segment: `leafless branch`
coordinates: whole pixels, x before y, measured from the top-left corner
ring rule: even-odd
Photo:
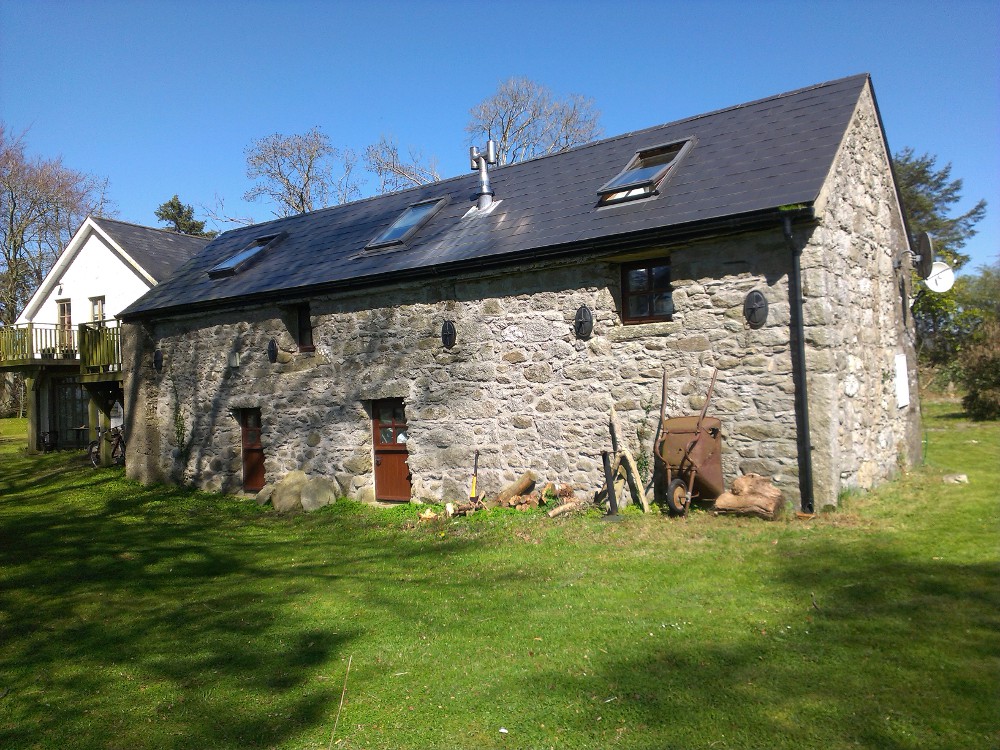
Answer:
[[[332,145],[328,136],[315,126],[305,134],[284,135],[276,133],[255,141],[246,150],[247,178],[259,181],[243,195],[245,200],[252,201],[263,198],[274,202],[276,216],[288,216],[307,212],[328,206],[333,202],[342,203],[357,197],[359,190],[351,175],[357,159],[352,151],[342,151]]]
[[[590,141],[600,136],[599,113],[594,107],[593,99],[573,94],[563,100],[555,99],[550,89],[524,77],[510,79],[500,84],[495,93],[472,108],[466,131],[473,141],[492,139],[497,142],[498,164],[513,163],[537,156],[564,150]]]
[[[410,160],[406,162],[401,159],[397,145],[389,136],[383,135],[377,143],[368,146],[365,152],[365,162],[367,169],[375,174],[379,181],[377,192],[381,194],[438,181],[440,177],[436,164],[433,160],[427,163],[423,162],[421,154],[411,149],[409,153]]]

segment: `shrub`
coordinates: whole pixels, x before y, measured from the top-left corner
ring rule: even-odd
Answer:
[[[962,402],[966,413],[972,418],[978,420],[993,420],[1000,419],[1000,322],[988,321],[982,327],[976,341],[968,346],[961,356],[962,376],[967,392]]]

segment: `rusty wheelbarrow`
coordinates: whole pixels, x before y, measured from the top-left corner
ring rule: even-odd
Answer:
[[[665,493],[661,483],[659,495],[665,497],[670,513],[684,516],[693,498],[714,499],[725,491],[721,460],[722,446],[722,427],[719,418],[706,416],[717,374],[716,367],[701,415],[669,418],[663,418],[666,396],[666,372],[664,374],[660,429],[655,450],[656,455],[663,464],[665,477],[661,477],[661,482],[665,483]]]

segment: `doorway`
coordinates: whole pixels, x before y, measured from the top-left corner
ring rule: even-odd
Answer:
[[[264,455],[261,440],[261,414],[260,409],[241,409],[240,414],[240,420],[242,439],[243,490],[247,492],[258,492],[265,486]]]
[[[374,457],[374,470],[376,499],[383,501],[409,501],[411,497],[411,475],[407,464],[408,455],[407,444],[408,436],[403,399],[383,399],[372,402]]]

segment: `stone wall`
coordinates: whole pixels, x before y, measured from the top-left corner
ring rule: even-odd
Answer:
[[[675,310],[673,321],[623,326],[620,314],[620,262],[636,257],[586,257],[310,298],[315,352],[296,350],[294,308],[262,304],[125,327],[124,356],[130,420],[128,475],[146,481],[172,481],[236,493],[242,485],[239,409],[261,409],[267,482],[272,483],[294,470],[334,479],[344,494],[368,501],[374,497],[371,401],[382,398],[403,398],[409,427],[409,459],[414,499],[453,500],[467,496],[474,450],[481,451],[479,488],[494,493],[528,469],[549,480],[592,494],[603,482],[600,452],[609,447],[608,412],[615,405],[634,452],[650,452],[658,416],[661,374],[668,371],[668,416],[698,412],[716,365],[720,373],[710,412],[724,422],[724,476],[753,472],[771,477],[795,506],[798,502],[798,447],[789,333],[789,251],[778,224],[771,230],[649,250],[646,255],[671,257]],[[817,223],[795,233],[802,255],[808,377],[816,508],[834,504],[842,488],[870,487],[919,455],[919,417],[911,323],[904,321],[907,270],[893,270],[906,244],[883,141],[871,97],[863,98],[817,208]],[[765,327],[751,331],[741,316],[744,297],[753,288],[765,293],[771,309]],[[904,354],[909,365],[910,406],[897,407],[895,355]],[[586,341],[575,338],[572,319],[581,304],[593,309],[595,331]],[[443,320],[455,321],[457,344],[446,350],[439,339]],[[279,343],[279,359],[271,365],[265,352],[272,337]],[[162,373],[151,368],[156,347],[165,355]]]
[[[862,97],[818,205],[820,221],[802,258],[810,400],[812,439],[814,446],[814,483],[818,504],[834,503],[840,491],[850,488],[868,488],[920,459],[918,387],[913,325],[908,310],[910,265],[901,213],[890,171],[887,152],[870,89]],[[895,356],[906,356],[909,405],[898,406]],[[897,259],[902,259],[902,267],[894,269]]]
[[[296,469],[337,479],[345,494],[364,499],[373,498],[370,401],[381,397],[404,398],[410,432],[408,446],[415,499],[457,499],[467,494],[474,450],[480,450],[480,489],[495,492],[529,467],[545,478],[593,493],[602,482],[600,450],[610,447],[607,424],[609,408],[615,406],[635,452],[650,451],[658,415],[662,371],[668,370],[668,416],[695,413],[701,408],[714,365],[721,369],[710,412],[723,419],[725,431],[724,467],[727,477],[752,471],[769,475],[793,497],[798,497],[794,404],[788,337],[787,250],[778,226],[772,231],[670,248],[676,313],[671,322],[623,326],[620,317],[620,264],[603,259],[532,265],[501,273],[459,277],[436,283],[414,283],[310,300],[316,352],[298,353],[293,339],[294,313],[271,305],[179,318],[149,326],[129,326],[125,358],[130,399],[143,407],[131,409],[129,475],[148,481],[166,480],[237,492],[241,483],[239,408],[261,408],[268,482]],[[742,300],[752,288],[764,291],[771,303],[767,324],[757,331],[744,326]],[[582,304],[594,310],[595,327],[591,338],[578,341],[573,332],[574,314]],[[441,344],[440,331],[444,319],[455,321],[458,342],[450,351]],[[278,363],[269,364],[265,349],[272,336],[282,349]],[[150,367],[156,346],[163,350],[165,366],[161,374]],[[240,367],[228,367],[229,352],[240,352]]]

